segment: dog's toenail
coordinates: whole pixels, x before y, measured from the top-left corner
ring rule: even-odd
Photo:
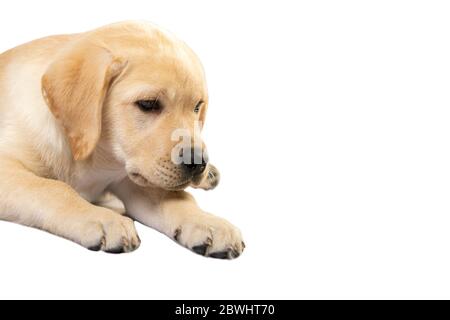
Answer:
[[[173,237],[175,241],[178,241],[179,239],[179,237],[181,233],[181,228],[177,228],[174,233]]]
[[[238,249],[234,248],[230,250],[231,254],[231,258],[236,258],[240,256],[240,253]]]
[[[229,259],[229,251],[224,251],[220,252],[215,252],[210,254],[209,256],[213,258],[222,259]]]
[[[141,242],[139,238],[138,237],[137,241],[133,241],[132,244],[132,250],[133,250],[137,249],[140,245]]]
[[[207,249],[209,245],[207,244],[201,244],[203,245],[194,246],[192,249],[194,252],[200,255],[203,255],[203,257],[206,253]]]
[[[105,252],[115,254],[123,253],[124,251],[124,247],[122,246],[118,246],[120,247],[117,247],[105,250]]]
[[[99,244],[94,246],[88,247],[88,250],[95,251],[99,251],[101,249],[102,245],[101,243]]]

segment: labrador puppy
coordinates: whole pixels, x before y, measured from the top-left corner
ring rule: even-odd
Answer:
[[[112,253],[130,252],[139,247],[140,242],[133,219],[159,231],[198,254],[214,258],[231,259],[239,256],[245,248],[240,231],[226,220],[207,213],[200,209],[192,196],[183,190],[189,186],[210,190],[217,185],[219,177],[217,169],[208,162],[205,148],[199,132],[205,119],[208,103],[208,96],[203,69],[197,57],[187,45],[167,32],[147,23],[135,22],[122,22],[79,34],[53,36],[33,41],[0,54],[0,219],[42,229],[75,242],[91,250],[100,250]],[[126,216],[105,207],[94,204],[106,193],[111,193],[124,203]]]

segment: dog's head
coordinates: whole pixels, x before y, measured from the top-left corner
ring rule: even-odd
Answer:
[[[43,95],[51,111],[63,127],[73,155],[76,160],[86,160],[98,148],[109,149],[114,161],[123,165],[130,179],[141,186],[156,186],[171,190],[181,189],[192,183],[199,183],[207,165],[207,157],[200,133],[205,117],[208,101],[207,91],[203,69],[197,57],[187,45],[155,27],[139,23],[123,23],[109,26],[81,35],[55,59],[42,78]]]

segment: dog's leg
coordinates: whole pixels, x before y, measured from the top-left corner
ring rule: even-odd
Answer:
[[[140,242],[132,220],[118,214],[111,210],[93,205],[81,198],[75,190],[65,183],[60,181],[39,177],[26,169],[18,163],[0,160],[0,219],[18,223],[29,226],[39,228],[73,241],[91,250],[102,250],[113,253],[126,252],[136,249]]]
[[[228,221],[205,212],[198,207],[193,197],[185,191],[167,191],[159,189],[145,188],[138,186],[126,178],[120,183],[112,186],[111,191],[119,197],[124,203],[128,215],[140,222],[161,232],[198,254],[215,258],[230,259],[238,257],[244,249],[244,245],[240,231]]]

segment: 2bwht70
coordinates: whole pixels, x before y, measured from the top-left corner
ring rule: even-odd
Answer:
[[[220,305],[220,310],[219,314],[224,315],[262,315],[267,314],[272,315],[275,313],[275,309],[274,305]]]

